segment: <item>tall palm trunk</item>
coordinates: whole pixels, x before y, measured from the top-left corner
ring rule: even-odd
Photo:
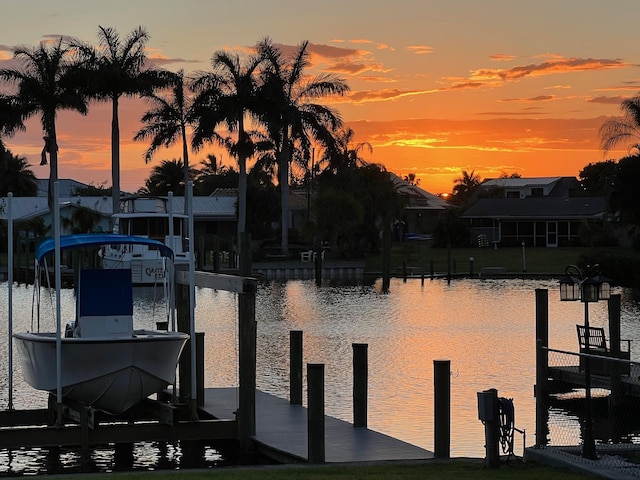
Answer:
[[[248,135],[244,129],[244,120],[242,114],[239,121],[238,138],[238,150],[239,182],[238,213],[238,224],[237,231],[239,243],[241,235],[246,229],[247,177],[247,170],[246,166],[247,158],[247,151],[249,140]]]
[[[48,190],[48,205],[50,209],[54,208],[53,201],[53,190],[54,184],[58,179],[58,149],[54,115],[47,115],[48,118],[46,124],[48,125],[46,134],[48,137],[47,144],[49,156],[50,168],[50,172]]]
[[[290,154],[288,128],[286,128],[283,140],[283,144],[278,169],[279,167],[279,180],[281,191],[281,253],[284,255],[288,255],[288,243],[289,221],[289,162]]]
[[[185,192],[184,199],[185,197],[184,208],[184,214],[188,215],[191,206],[187,204],[187,197],[186,193],[187,185],[190,180],[189,170],[188,147],[186,137],[186,129],[184,125],[181,125],[181,130],[183,153],[183,160],[184,178]]]
[[[112,96],[112,118],[111,139],[112,161],[112,208],[113,214],[119,213],[120,203],[120,158],[119,137],[118,96]]]

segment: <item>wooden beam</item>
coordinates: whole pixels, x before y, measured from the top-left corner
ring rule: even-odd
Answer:
[[[257,279],[250,277],[244,277],[233,275],[196,271],[195,274],[195,280],[196,286],[201,287],[227,291],[238,293],[253,293],[257,292]],[[189,281],[188,276],[188,271],[176,271],[176,283],[184,285],[188,285]]]

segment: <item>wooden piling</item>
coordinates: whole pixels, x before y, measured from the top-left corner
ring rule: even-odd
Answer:
[[[314,256],[314,264],[315,282],[317,286],[322,286],[322,250],[320,247],[316,247],[314,251],[315,255]]]
[[[303,385],[302,377],[303,371],[303,331],[290,331],[290,404],[297,405],[302,405]]]
[[[435,458],[444,459],[450,458],[450,360],[434,360],[434,448],[434,454]]]
[[[540,447],[545,446],[548,441],[548,394],[549,390],[548,357],[549,325],[548,312],[548,290],[544,289],[536,289],[535,294],[536,316],[536,384],[534,388],[534,393],[536,400],[536,437],[535,446]]]
[[[324,364],[307,364],[307,371],[308,399],[308,463],[325,463],[325,424],[324,401]]]
[[[624,401],[624,394],[622,382],[622,371],[627,368],[617,361],[614,360],[610,362],[610,371],[611,393],[609,396],[609,416],[614,428],[614,441],[620,441],[622,429],[620,422],[619,407]],[[621,294],[613,294],[608,301],[608,312],[610,343],[611,356],[614,358],[621,358],[621,335],[620,328],[621,306]]]
[[[237,419],[238,423],[238,434],[240,442],[248,444],[256,432],[255,402],[256,382],[256,359],[257,337],[257,324],[255,318],[255,292],[238,293],[239,301],[238,309],[239,317],[239,336],[238,340],[239,358],[239,402]]]
[[[382,291],[386,293],[389,289],[390,283],[391,255],[391,234],[389,230],[385,228],[383,231],[382,244]]]
[[[367,427],[368,407],[368,344],[353,343],[352,345],[353,351],[353,423],[354,427]]]

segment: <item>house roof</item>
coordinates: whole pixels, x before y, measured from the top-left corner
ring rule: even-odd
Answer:
[[[194,220],[235,220],[236,212],[235,206],[237,197],[219,196],[212,197],[206,196],[193,196],[193,203]],[[46,197],[13,197],[12,202],[12,214],[14,221],[25,220],[50,213]],[[98,212],[106,217],[110,217],[112,212],[112,198],[104,197],[68,197],[60,198],[60,204],[62,208],[66,206],[82,206]],[[173,212],[184,212],[184,197],[173,197]],[[4,220],[8,219],[7,202],[7,197],[1,197],[0,203],[0,219]]]
[[[409,198],[409,205],[405,208],[412,209],[425,209],[442,210],[451,207],[451,204],[445,200],[417,186],[409,183],[398,176],[390,172],[391,179],[398,193],[403,196]]]
[[[533,186],[548,186],[557,182],[564,177],[533,177],[523,178],[503,178],[487,179],[480,184],[484,187],[492,187],[515,188],[521,188]]]
[[[485,192],[494,189],[515,190],[526,191],[535,188],[543,188],[547,190],[546,196],[564,197],[571,196],[580,188],[580,183],[575,177],[567,176],[560,176],[556,177],[540,177],[518,178],[505,178],[487,179],[480,184],[480,188],[474,198],[480,198],[481,192]]]
[[[462,218],[470,219],[477,218],[512,219],[576,219],[592,217],[603,217],[607,212],[607,200],[603,197],[570,197],[566,198],[552,197],[528,197],[520,199],[494,198],[480,199],[463,213]]]

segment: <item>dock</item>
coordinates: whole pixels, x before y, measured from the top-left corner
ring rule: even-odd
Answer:
[[[307,451],[307,409],[299,405],[292,405],[286,400],[261,391],[256,391],[256,433],[254,437],[259,453],[281,463],[304,463],[308,462]],[[386,461],[401,460],[423,460],[435,458],[432,452],[400,440],[363,427],[354,427],[351,423],[329,416],[325,416],[326,463]],[[229,418],[236,409],[238,392],[236,388],[208,388],[205,392],[205,401],[204,410],[216,418]]]
[[[128,444],[139,441],[201,441],[222,440],[233,441],[237,439],[236,413],[238,401],[238,389],[234,387],[222,388],[205,388],[204,406],[199,407],[199,420],[194,422],[181,418],[155,420],[147,416],[134,422],[130,416],[125,423],[122,418],[117,424],[107,418],[92,418],[92,427],[68,420],[63,427],[51,426],[51,412],[42,410],[0,411],[0,448],[44,448],[53,446],[90,448],[106,444]],[[307,409],[299,405],[292,405],[286,400],[256,389],[256,432],[252,439],[258,453],[278,463],[307,463]],[[427,450],[364,427],[355,427],[350,423],[325,415],[326,463],[425,460],[434,458],[434,454]],[[145,411],[150,411],[150,405],[146,404]]]
[[[585,387],[585,375],[578,365],[573,366],[557,366],[548,368],[549,378],[556,383],[568,389]],[[640,364],[630,363],[630,374],[620,376],[621,393],[629,397],[640,398]],[[602,375],[591,373],[591,388],[611,389],[611,376],[606,375]]]

